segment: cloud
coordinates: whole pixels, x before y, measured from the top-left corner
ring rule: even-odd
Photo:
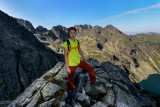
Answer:
[[[160,3],[153,5],[143,8],[141,8],[129,11],[123,12],[117,15],[111,16],[107,16],[109,17],[96,21],[99,22],[104,22],[111,19],[120,17],[125,15],[138,13],[148,10],[155,9],[156,8],[160,8]]]

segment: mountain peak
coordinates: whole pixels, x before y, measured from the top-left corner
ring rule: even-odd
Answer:
[[[54,30],[56,31],[61,30],[59,31],[64,30],[67,28],[65,26],[59,25],[55,25],[57,26],[53,26],[51,30],[53,31]]]
[[[76,27],[78,29],[91,29],[93,27],[91,25],[87,24],[82,25],[80,24],[81,25],[77,25],[73,26]]]
[[[40,25],[36,27],[36,32],[44,32],[48,31],[46,27],[45,29],[44,27]]]
[[[23,26],[28,30],[33,33],[35,32],[35,28],[33,27],[32,23],[27,20],[26,20],[19,18],[13,18],[16,19],[18,23],[22,26]]]
[[[122,34],[124,32],[122,32],[111,24],[109,24],[105,26],[104,29],[108,31],[114,32]]]

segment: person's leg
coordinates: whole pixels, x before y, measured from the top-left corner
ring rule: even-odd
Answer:
[[[74,73],[77,67],[75,66],[69,66],[71,73],[70,75],[68,72],[68,79],[69,87],[71,90],[75,90],[74,79]]]
[[[77,97],[75,89],[76,89],[74,83],[74,74],[77,67],[78,66],[69,66],[70,70],[71,70],[71,74],[68,73],[68,80],[69,90],[69,94],[70,98],[76,99]]]
[[[90,79],[90,83],[95,83],[96,81],[96,75],[94,70],[92,66],[84,61],[81,60],[79,65],[77,66],[83,69],[86,69],[89,73]]]

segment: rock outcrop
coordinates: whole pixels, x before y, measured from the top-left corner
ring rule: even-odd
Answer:
[[[15,99],[20,93],[24,91],[24,89],[28,87],[34,80],[41,76],[48,70],[52,68],[56,63],[60,61],[64,61],[63,55],[59,54],[48,48],[43,44],[39,42],[35,36],[29,31],[27,30],[17,22],[17,20],[1,11],[0,12],[0,101],[9,100]]]
[[[33,33],[35,32],[35,28],[33,27],[32,23],[26,20],[20,19],[22,18],[18,19],[20,18],[15,18],[20,25],[23,26],[28,30]]]
[[[144,90],[140,87],[136,87],[138,86],[130,80],[127,73],[119,67],[120,66],[115,65],[109,61],[101,63],[91,58],[86,61],[94,68],[96,75],[96,81],[100,81],[102,84],[98,86],[90,87],[89,82],[90,84],[90,78],[88,73],[86,70],[79,67],[76,70],[74,76],[74,83],[76,87],[76,90],[78,97],[74,105],[76,107],[109,107],[113,106],[120,107],[156,107],[156,103],[153,99],[149,98],[147,94],[140,93]],[[67,103],[68,95],[68,90],[67,81],[68,75],[66,71],[66,67],[64,62],[58,62],[53,68],[47,71],[44,75],[39,78],[36,79],[30,86],[25,89],[25,91],[9,104],[8,107],[42,107],[71,107],[71,105]]]

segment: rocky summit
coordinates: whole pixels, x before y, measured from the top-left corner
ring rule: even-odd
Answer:
[[[77,99],[72,101],[72,103],[68,103],[68,89],[69,91],[67,84],[68,74],[66,70],[66,67],[64,62],[58,62],[53,68],[49,70],[43,75],[39,78],[36,79],[32,84],[27,87],[23,93],[22,93],[14,100],[7,106],[10,107],[156,107],[156,101],[143,92],[143,89],[139,87],[129,79],[128,74],[128,73],[121,69],[119,66],[115,65],[109,61],[101,63],[96,60],[92,58],[91,58],[86,61],[93,67],[96,74],[96,81],[102,82],[101,83],[101,84],[97,86],[90,87],[90,79],[89,74],[86,70],[79,67],[77,67],[77,68],[74,75],[74,83],[76,87]]]

